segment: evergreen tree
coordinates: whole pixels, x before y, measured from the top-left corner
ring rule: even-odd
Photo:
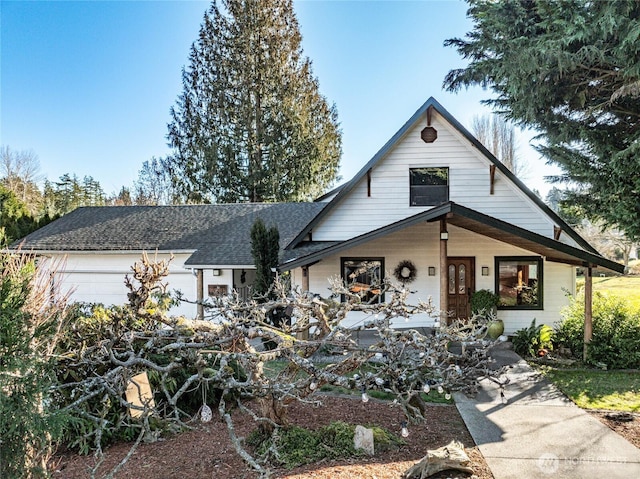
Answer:
[[[67,173],[61,176],[58,182],[54,183],[52,190],[55,206],[55,214],[65,214],[81,206],[103,206],[106,202],[106,196],[99,182],[90,176],[85,176],[81,182],[76,175],[71,175]],[[48,198],[47,185],[45,185],[45,203]]]
[[[129,206],[133,204],[133,201],[131,196],[131,192],[129,188],[123,186],[117,195],[113,195],[108,201],[109,204],[115,206]]]
[[[582,224],[587,219],[584,210],[567,199],[568,194],[567,190],[563,190],[553,186],[549,191],[545,199],[545,203],[561,217],[565,221],[571,226],[575,228]]]
[[[57,302],[53,303],[47,288],[47,282],[39,278],[34,259],[22,254],[11,254],[0,252],[0,392],[0,477],[10,479],[48,477],[46,463],[52,452],[52,443],[61,436],[67,418],[65,414],[55,410],[52,387],[55,383],[53,348],[57,341],[64,308]]]
[[[593,218],[601,217],[607,224],[620,226],[632,240],[640,237],[640,109],[640,2],[631,0],[605,1],[575,0],[506,0],[498,2],[486,0],[469,0],[468,16],[474,21],[474,28],[464,39],[454,38],[444,43],[453,46],[469,62],[468,67],[450,71],[443,83],[450,92],[473,85],[491,87],[497,97],[485,101],[519,124],[537,129],[544,143],[538,147],[540,152],[563,170],[563,174],[553,177],[553,181],[568,183],[567,199]]]
[[[43,190],[43,212],[45,216],[49,216],[51,217],[58,214],[56,192],[54,185],[47,178],[44,183]]]
[[[183,69],[183,91],[171,112],[172,120],[168,126],[168,141],[174,152],[163,164],[186,202],[246,202],[308,200],[324,192],[336,178],[341,152],[341,140],[336,111],[319,92],[318,80],[313,76],[310,59],[303,56],[299,28],[291,0],[221,0],[221,7],[215,0],[205,15],[197,41],[192,45],[188,68]]]
[[[10,243],[23,237],[38,228],[38,223],[30,214],[25,204],[17,198],[15,194],[0,184],[0,247],[5,246],[3,242]]]
[[[253,286],[254,293],[258,302],[264,302],[274,298],[274,293],[270,291],[276,278],[275,270],[279,262],[279,231],[275,225],[268,229],[259,217],[254,223],[251,230],[251,245],[254,262],[256,269],[256,275]],[[287,320],[283,308],[276,308],[269,311],[266,319],[274,326],[280,327]],[[263,346],[268,350],[276,349],[277,345],[274,341],[263,340]]]
[[[257,295],[264,296],[269,290],[275,278],[275,274],[274,270],[277,266],[279,261],[279,230],[274,226],[268,229],[259,217],[255,222],[251,230],[251,242],[252,254],[256,269],[256,278],[253,286],[254,290]]]
[[[91,176],[85,176],[80,185],[80,191],[79,195],[81,199],[80,206],[104,206],[106,202],[106,196],[99,182]]]

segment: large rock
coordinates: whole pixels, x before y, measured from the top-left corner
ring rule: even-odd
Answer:
[[[363,450],[367,454],[373,456],[374,454],[374,439],[373,430],[357,425],[355,430],[354,439],[354,448],[357,450]]]

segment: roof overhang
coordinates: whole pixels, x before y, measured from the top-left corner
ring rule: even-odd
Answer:
[[[240,265],[220,264],[186,264],[186,262],[183,266],[184,269],[191,270],[196,270],[200,269],[207,270],[215,269],[230,270],[238,269],[251,270],[256,269],[254,264],[249,265],[245,265],[239,264]]]
[[[38,255],[93,255],[132,255],[130,254],[141,255],[142,253],[161,254],[192,254],[197,250],[193,249],[187,249],[175,250],[171,249],[163,250],[155,248],[129,249],[114,249],[110,250],[106,249],[101,250],[97,249],[77,250],[48,249],[44,248],[39,249],[35,248],[31,249],[21,248],[18,244],[18,247],[11,247],[3,249],[3,251],[13,253],[33,254]]]
[[[607,259],[597,254],[577,248],[519,227],[452,202],[448,202],[431,209],[348,240],[330,245],[325,248],[308,254],[304,254],[284,263],[280,266],[282,270],[289,270],[316,262],[329,256],[401,230],[422,222],[432,222],[444,219],[450,224],[464,229],[523,249],[543,256],[546,260],[579,266],[592,267],[601,267],[619,273],[624,273],[624,265]]]
[[[350,181],[326,194],[321,199],[332,197],[326,207],[307,224],[287,247],[286,249],[292,249],[305,239],[317,224],[336,207],[377,164],[384,159],[387,155],[406,134],[431,111],[435,111],[475,147],[493,165],[507,178],[512,182],[556,224],[562,231],[576,242],[581,248],[598,256],[598,252],[586,241],[579,235],[535,194],[531,191],[500,161],[436,100],[431,96],[396,133]]]

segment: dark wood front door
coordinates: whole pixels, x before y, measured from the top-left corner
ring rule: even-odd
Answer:
[[[471,257],[448,257],[447,277],[448,299],[448,305],[447,309],[451,314],[451,319],[460,318],[469,318],[471,314],[470,307],[470,299],[471,295],[475,290],[475,258]]]

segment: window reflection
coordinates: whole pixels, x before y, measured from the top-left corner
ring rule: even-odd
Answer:
[[[520,258],[496,258],[496,269],[498,273],[498,292],[500,299],[500,308],[542,309],[542,260],[539,258],[524,257]]]

